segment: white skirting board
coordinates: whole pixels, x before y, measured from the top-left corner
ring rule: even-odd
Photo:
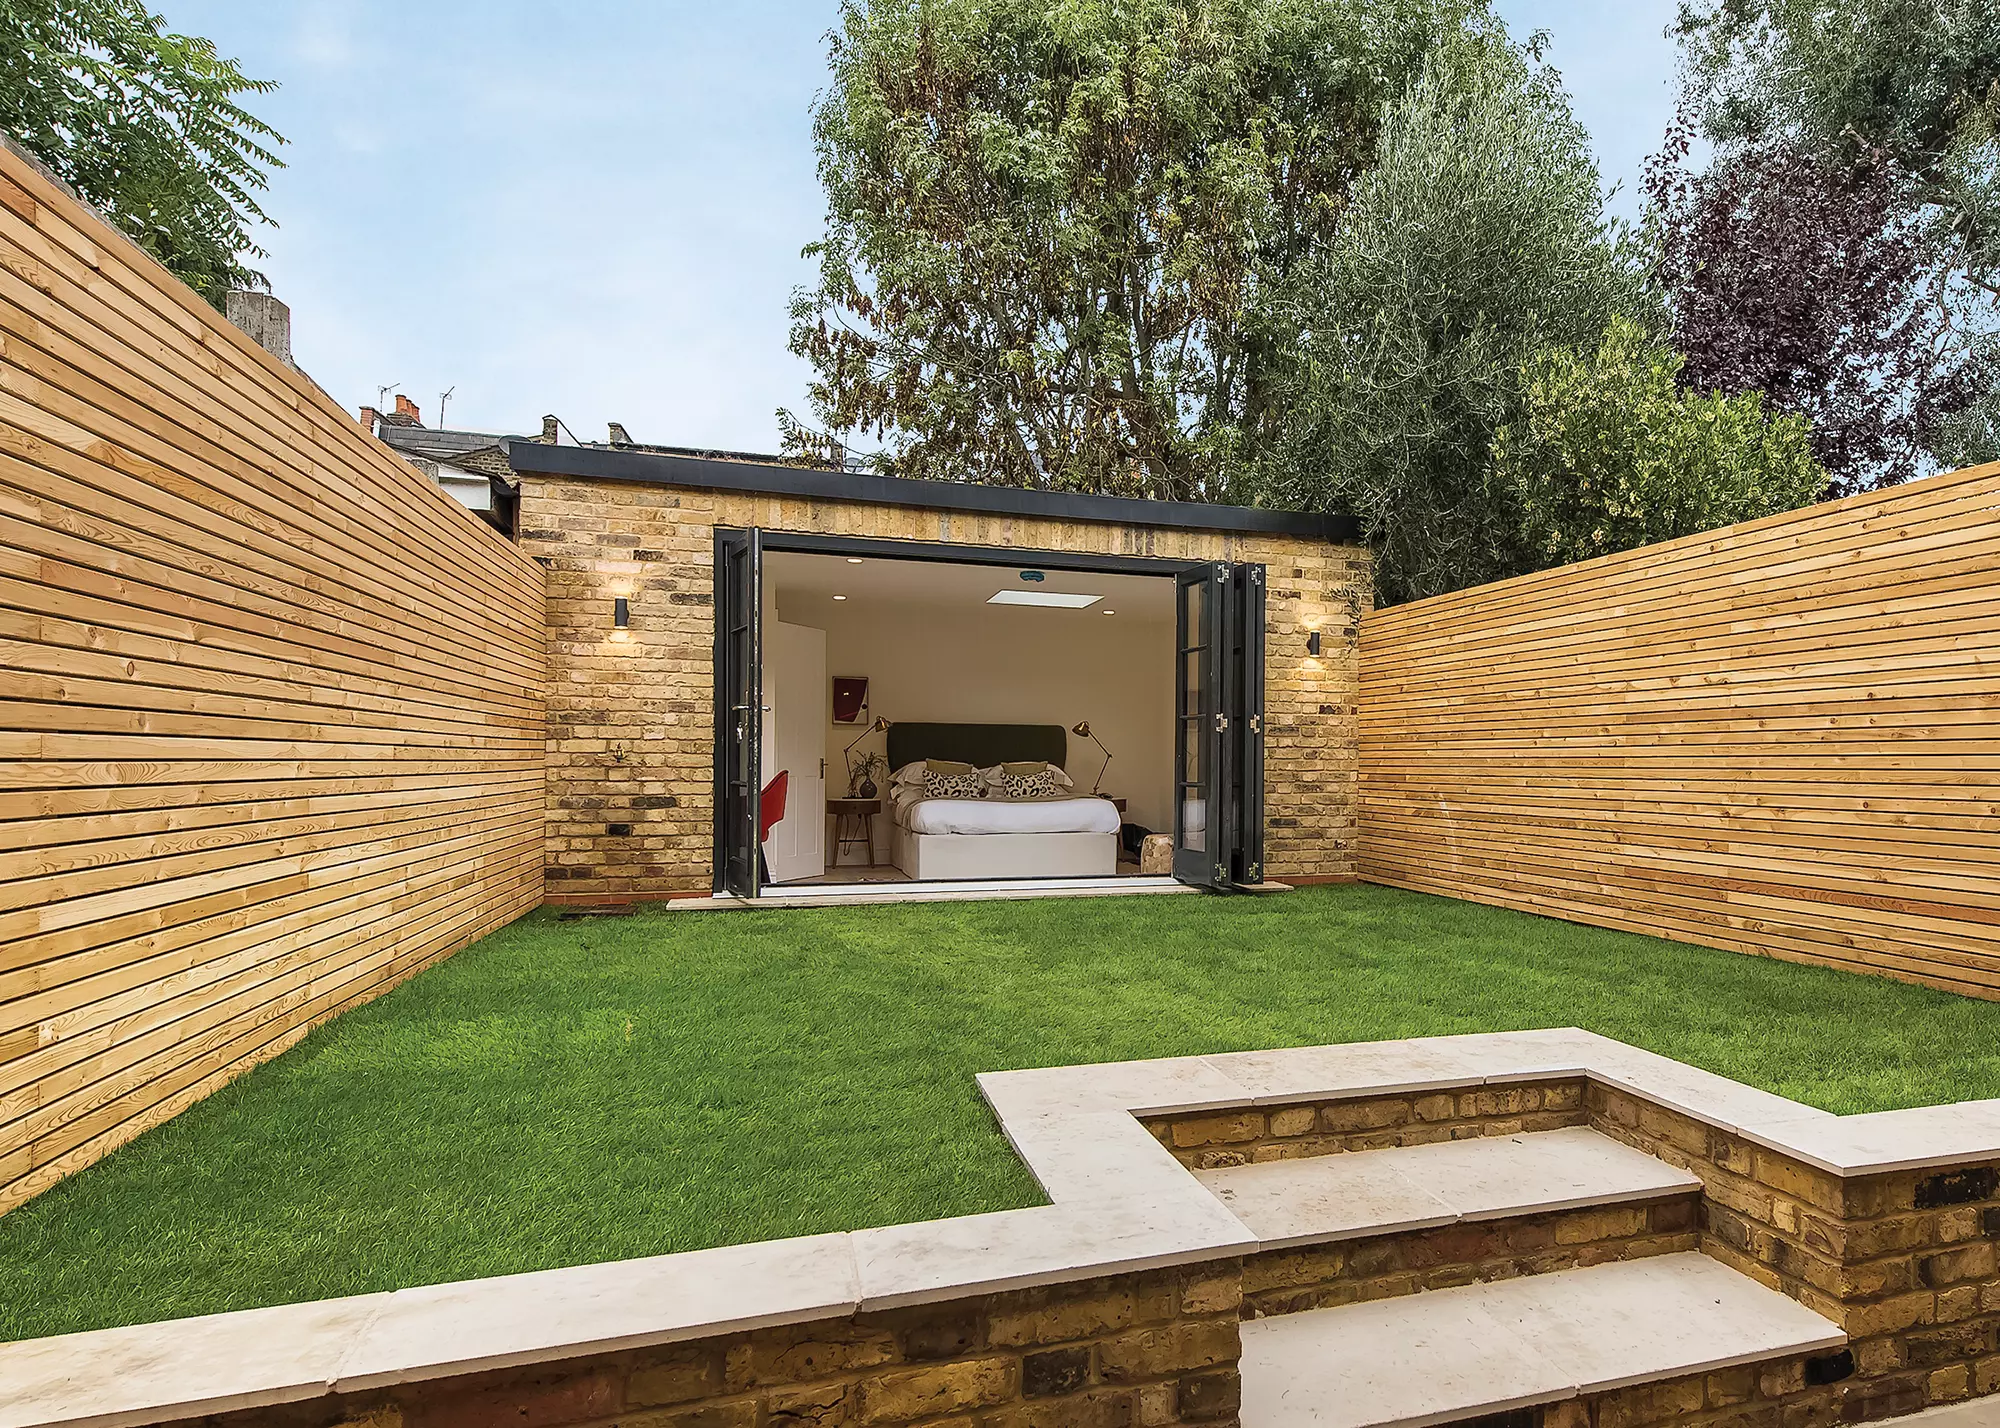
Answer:
[[[898,827],[892,863],[912,878],[920,881],[1115,876],[1117,867],[1118,835],[1114,833],[948,834],[916,834]]]

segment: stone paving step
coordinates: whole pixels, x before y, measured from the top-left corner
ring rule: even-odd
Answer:
[[[1785,1356],[1835,1349],[1846,1341],[1843,1331],[1806,1308],[1699,1254],[1689,1252],[1247,1321],[1242,1327],[1242,1428],[1420,1428]]]
[[[1897,1428],[1956,1428],[2000,1428],[2000,1393],[1959,1403],[1935,1408],[1889,1420]]]
[[[1699,1178],[1585,1127],[1406,1147],[1316,1156],[1195,1172],[1199,1179],[1269,1250],[1435,1227],[1458,1222],[1626,1204],[1700,1191]]]

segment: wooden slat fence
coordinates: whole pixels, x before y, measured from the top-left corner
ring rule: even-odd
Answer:
[[[268,355],[33,166],[0,146],[0,932],[0,1212],[82,1167],[296,1041],[308,1029],[536,906],[542,891],[544,615],[541,570],[358,427],[311,382]]]
[[[1988,466],[1366,615],[1361,628],[1361,872],[1367,880],[1747,952],[1885,975],[1987,997],[2000,997],[2000,466]]]

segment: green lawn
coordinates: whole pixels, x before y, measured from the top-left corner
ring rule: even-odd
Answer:
[[[539,912],[319,1031],[288,1053],[0,1221],[0,1339],[1037,1203],[1038,1195],[978,1101],[973,1073],[993,1069],[1429,1034],[1578,1024],[1841,1113],[2000,1095],[2000,1004],[1376,888],[1341,886],[1265,898],[1148,897],[703,914],[669,913],[566,923]]]

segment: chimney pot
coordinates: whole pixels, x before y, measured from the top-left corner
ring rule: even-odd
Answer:
[[[255,342],[287,365],[293,365],[290,342],[290,315],[288,306],[269,292],[230,290],[225,295],[225,317]]]
[[[359,410],[360,421],[365,430],[371,435],[375,435],[382,421],[382,414],[375,407],[363,405]]]
[[[542,433],[538,441],[542,444],[558,445],[558,436],[560,425],[559,420],[554,414],[543,416],[542,423]]]
[[[421,425],[420,412],[416,404],[404,394],[397,394],[395,399],[396,407],[396,414],[401,417],[407,417],[412,425]]]

